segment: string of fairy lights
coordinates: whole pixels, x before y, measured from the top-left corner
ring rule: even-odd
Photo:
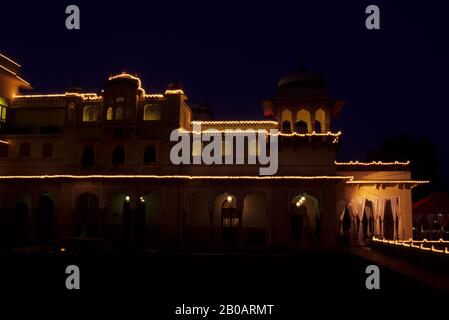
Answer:
[[[415,240],[411,239],[407,240],[390,240],[382,239],[375,237],[371,240],[376,243],[398,247],[416,249],[414,250],[433,252],[439,254],[449,254],[449,241],[444,240],[440,238],[439,240],[429,240],[425,239],[421,240]],[[444,249],[438,249],[434,246],[439,244],[439,248],[444,245]]]

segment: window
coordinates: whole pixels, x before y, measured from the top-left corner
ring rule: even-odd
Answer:
[[[108,107],[107,112],[106,119],[109,121],[113,119],[113,109],[112,107]]]
[[[53,155],[53,144],[48,142],[49,143],[44,143],[42,147],[42,157],[45,158],[51,158]]]
[[[83,153],[81,159],[81,166],[84,168],[88,168],[93,166],[95,161],[95,152],[93,147],[91,146],[86,146],[83,151]]]
[[[147,121],[161,120],[161,115],[160,106],[155,104],[149,104],[151,105],[146,105],[144,109],[144,120]]]
[[[21,143],[20,147],[19,156],[23,158],[25,158],[30,157],[31,151],[31,147],[30,143]]]
[[[98,106],[85,106],[83,109],[83,122],[93,122],[98,121],[99,114],[99,110]]]
[[[7,112],[8,104],[6,99],[2,97],[0,97],[0,126],[4,126],[3,125],[6,121],[6,116]]]
[[[125,150],[123,146],[116,146],[114,150],[112,156],[112,164],[115,165],[115,166],[124,164],[125,160]]]
[[[125,98],[123,97],[117,97],[116,99],[116,103],[124,102],[125,100]]]
[[[301,134],[306,134],[308,131],[308,127],[307,122],[306,122],[302,120],[298,121],[296,125],[297,129],[297,132]]]
[[[156,162],[156,149],[154,146],[150,145],[146,147],[144,153],[144,164],[152,164]]]
[[[115,120],[123,120],[124,116],[124,108],[120,106],[116,108],[115,113]]]

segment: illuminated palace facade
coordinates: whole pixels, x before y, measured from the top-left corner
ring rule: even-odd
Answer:
[[[353,241],[362,242],[373,235],[393,239],[409,239],[412,235],[411,189],[424,181],[411,181],[408,163],[336,163],[335,154],[341,139],[341,132],[331,132],[331,120],[339,114],[344,102],[330,97],[323,79],[301,67],[296,72],[281,79],[274,99],[263,101],[264,121],[212,121],[194,112],[181,86],[172,83],[164,93],[147,93],[138,77],[124,73],[107,78],[104,89],[96,93],[84,93],[79,87],[60,94],[23,94],[23,89],[31,89],[30,85],[19,77],[20,65],[1,55],[0,70],[2,115],[0,153],[0,214],[2,243],[12,246],[56,243],[67,238],[83,236],[104,239],[112,244],[125,244],[150,247],[175,247],[237,245],[310,246],[314,245],[335,246],[340,234],[349,234]],[[171,131],[181,128],[191,134],[194,123],[204,129],[213,128],[222,132],[227,129],[279,129],[278,173],[271,176],[259,176],[259,164],[187,165],[172,165],[170,151],[175,142],[170,142]]]

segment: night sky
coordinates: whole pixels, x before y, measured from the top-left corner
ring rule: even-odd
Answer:
[[[217,119],[262,119],[262,99],[273,97],[278,79],[295,69],[302,56],[307,68],[324,76],[334,97],[344,99],[346,104],[339,119],[333,123],[333,130],[342,130],[344,134],[339,160],[363,160],[366,148],[376,148],[381,140],[395,133],[406,132],[418,137],[427,136],[438,145],[444,174],[448,181],[449,171],[444,164],[449,162],[447,146],[449,50],[449,1],[338,1],[250,2],[210,1],[203,3],[169,1],[158,3],[147,1],[127,1],[86,1],[60,2],[38,1],[30,4],[19,1],[2,3],[0,35],[2,40],[0,51],[23,65],[23,77],[33,84],[36,93],[63,92],[76,80],[86,92],[101,91],[108,75],[125,71],[139,75],[147,92],[162,92],[172,80],[179,80],[184,86],[189,97],[198,102],[209,101]],[[381,14],[381,30],[368,31],[365,27],[365,7],[370,4],[379,5]],[[70,4],[79,5],[81,13],[81,30],[66,30],[65,25],[65,7]]]

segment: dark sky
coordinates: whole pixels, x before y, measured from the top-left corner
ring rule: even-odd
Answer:
[[[333,96],[347,100],[340,118],[334,122],[334,130],[342,130],[344,134],[340,159],[363,159],[366,147],[376,148],[383,138],[399,132],[407,132],[417,137],[426,136],[438,144],[444,173],[447,179],[449,170],[443,167],[449,162],[447,146],[449,50],[449,1],[336,1],[252,2],[210,1],[203,3],[189,1],[139,2],[129,1],[87,1],[59,2],[39,1],[28,4],[21,1],[2,2],[0,35],[2,40],[0,51],[19,61],[23,66],[23,77],[32,83],[36,92],[63,92],[76,80],[87,91],[100,91],[108,75],[124,71],[140,75],[147,92],[161,92],[173,79],[178,79],[184,86],[189,97],[197,101],[209,100],[218,119],[257,119],[262,117],[261,100],[273,96],[278,79],[296,68],[302,56],[306,67],[325,76]],[[381,14],[381,30],[370,31],[365,28],[365,7],[370,4],[379,5]],[[66,30],[65,25],[65,6],[77,3],[81,12],[81,30]]]

